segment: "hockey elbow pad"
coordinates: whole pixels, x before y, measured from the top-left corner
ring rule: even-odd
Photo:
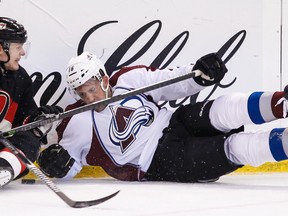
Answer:
[[[64,149],[61,145],[57,144],[52,144],[41,152],[37,160],[38,163],[40,168],[48,177],[63,178],[69,171],[75,162],[75,161],[70,155],[67,150]]]

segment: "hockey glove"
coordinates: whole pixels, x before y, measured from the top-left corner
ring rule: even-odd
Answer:
[[[218,54],[216,53],[211,53],[202,57],[198,60],[197,61],[193,68],[193,71],[199,69],[202,73],[202,75],[194,78],[195,82],[196,82],[200,85],[205,86],[209,86],[220,82],[224,76],[227,71],[228,71],[225,65]]]
[[[63,178],[69,171],[73,165],[75,161],[70,155],[67,150],[64,149],[61,145],[57,144],[52,144],[41,152],[37,160],[38,163],[41,170],[49,177]]]
[[[38,108],[35,113],[31,115],[25,119],[24,124],[30,123],[35,121],[45,119],[50,118],[64,111],[63,110],[61,107],[57,106],[52,106],[46,105]],[[52,128],[52,123],[51,123],[32,129],[33,134],[40,139],[43,144],[47,144],[48,143],[47,139],[47,135],[48,133]]]

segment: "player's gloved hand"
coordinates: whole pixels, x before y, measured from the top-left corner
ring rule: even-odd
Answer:
[[[73,165],[75,161],[69,154],[67,150],[64,149],[61,145],[57,144],[52,144],[41,152],[37,160],[38,163],[41,170],[49,177],[63,178],[66,175]]]
[[[199,70],[203,73],[201,75],[194,78],[195,81],[200,85],[205,86],[209,86],[220,82],[224,76],[227,71],[228,71],[224,63],[220,57],[217,53],[211,53],[202,57],[198,60],[197,61],[193,68],[193,72],[195,70]]]
[[[24,124],[25,124],[39,120],[53,117],[53,116],[63,112],[63,109],[59,106],[54,106],[46,105],[38,108],[36,112],[25,119]],[[33,134],[38,137],[39,137],[41,141],[43,144],[47,144],[47,136],[48,132],[52,129],[52,123],[51,123],[32,129]]]

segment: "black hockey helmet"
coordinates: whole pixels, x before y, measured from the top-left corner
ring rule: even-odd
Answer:
[[[27,38],[27,32],[22,24],[18,23],[16,20],[6,17],[0,17],[0,43],[2,46],[4,51],[7,55],[8,56],[8,60],[4,62],[0,62],[0,64],[2,67],[3,68],[4,67],[3,64],[9,62],[10,58],[9,49],[11,41],[12,42],[16,43],[20,43],[24,44],[26,42]]]
[[[25,43],[27,39],[27,32],[22,24],[19,23],[15,20],[10,18],[4,17],[0,17],[0,42],[2,43],[6,41],[9,42]]]

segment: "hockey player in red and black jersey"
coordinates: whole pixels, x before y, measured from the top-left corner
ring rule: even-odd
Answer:
[[[29,45],[27,41],[27,32],[23,26],[15,20],[5,17],[0,17],[0,131],[7,131],[14,127],[22,125],[24,121],[29,122],[33,121],[41,115],[49,113],[57,113],[62,111],[61,108],[52,106],[45,106],[38,108],[33,98],[34,94],[33,95],[32,81],[24,68],[19,65],[19,62],[22,56],[26,55],[24,47]],[[10,150],[0,143],[0,188],[7,184],[14,179],[20,178],[29,172],[26,167]],[[41,140],[48,126],[40,128],[43,134],[39,133],[38,129],[31,131],[17,133],[13,136],[8,138],[11,143],[16,147],[32,161],[35,161],[38,155],[41,144]]]

